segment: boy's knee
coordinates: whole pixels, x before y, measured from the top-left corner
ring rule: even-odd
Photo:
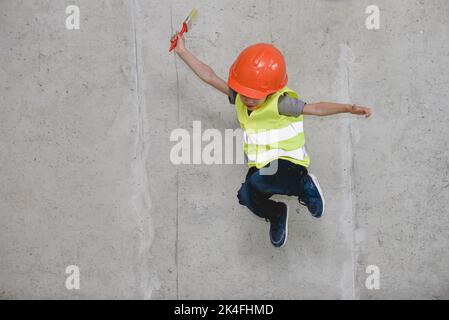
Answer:
[[[264,181],[258,177],[254,177],[247,182],[249,186],[250,189],[253,190],[258,193],[266,193],[266,192],[268,181]]]
[[[240,204],[246,206],[250,201],[249,196],[249,192],[248,187],[246,183],[243,183],[240,189],[237,194],[237,198],[238,198]]]

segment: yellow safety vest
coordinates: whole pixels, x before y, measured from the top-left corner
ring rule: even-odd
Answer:
[[[267,97],[266,101],[249,115],[246,107],[241,100],[238,94],[235,103],[238,119],[243,130],[244,151],[248,159],[248,163],[249,167],[256,167],[260,169],[276,159],[284,159],[306,167],[310,166],[310,159],[306,150],[303,126],[303,115],[295,117],[280,115],[278,111],[278,101],[280,96],[286,93],[290,96],[298,99],[299,97],[297,93],[285,86],[283,89]]]

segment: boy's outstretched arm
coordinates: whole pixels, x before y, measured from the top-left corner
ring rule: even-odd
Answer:
[[[178,37],[177,45],[174,50],[176,53],[189,67],[201,80],[227,95],[229,95],[229,88],[226,82],[222,79],[216,75],[212,68],[202,62],[198,59],[190,52],[185,48],[184,43],[184,36],[180,36],[178,31],[172,38]]]
[[[319,102],[321,103],[310,104],[306,104],[304,107],[303,114],[306,115],[325,116],[337,114],[342,113],[349,113],[357,115],[363,115],[369,118],[372,114],[372,110],[369,108],[355,105],[345,104],[332,103],[328,102]]]

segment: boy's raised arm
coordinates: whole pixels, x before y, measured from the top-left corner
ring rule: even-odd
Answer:
[[[174,50],[178,55],[189,67],[201,80],[212,86],[224,94],[229,95],[229,88],[226,82],[222,79],[216,75],[212,68],[202,62],[186,49],[184,45],[184,36],[180,36],[178,32],[172,38],[178,37],[177,47]]]

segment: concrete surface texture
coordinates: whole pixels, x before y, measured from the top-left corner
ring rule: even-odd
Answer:
[[[449,299],[448,205],[449,201],[449,112],[448,70],[449,66],[449,1],[375,0],[204,1],[80,0],[67,2],[52,0],[20,1],[0,0],[0,299],[100,299],[228,299]],[[285,54],[291,86],[307,102],[332,101],[372,106],[375,115],[370,120],[347,115],[322,118],[306,117],[305,125],[312,170],[319,178],[326,195],[327,213],[322,220],[314,220],[294,198],[276,197],[290,204],[289,241],[281,250],[271,247],[267,226],[238,203],[236,195],[247,171],[246,164],[172,164],[169,155],[175,143],[169,139],[175,129],[185,129],[193,136],[193,121],[201,121],[201,129],[238,129],[235,112],[225,96],[202,83],[176,55],[168,53],[168,40],[194,5],[199,9],[200,18],[187,37],[186,47],[225,79],[230,65],[243,48],[257,42],[273,43]],[[68,30],[65,25],[67,5],[80,6],[80,30]],[[380,30],[366,29],[366,7],[374,4],[380,8]],[[75,264],[80,270],[80,289],[68,290],[66,268]],[[378,269],[380,289],[369,289],[370,278],[369,265]]]

